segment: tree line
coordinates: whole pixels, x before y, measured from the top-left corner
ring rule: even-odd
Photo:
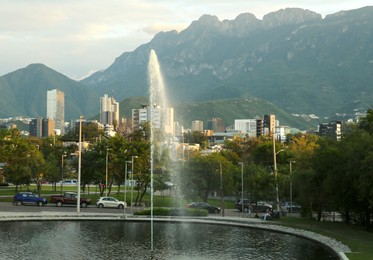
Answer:
[[[90,184],[105,184],[105,188],[99,185],[101,194],[106,190],[110,193],[114,184],[118,187],[117,193],[125,179],[133,175],[136,182],[136,192],[135,204],[141,204],[145,194],[149,192],[153,172],[153,188],[156,192],[172,188],[175,193],[187,200],[201,200],[205,201],[214,196],[239,198],[243,195],[253,202],[260,200],[276,202],[276,183],[278,187],[280,201],[289,201],[291,197],[302,206],[302,215],[311,217],[313,213],[317,213],[317,219],[321,220],[323,212],[340,212],[347,223],[355,222],[369,227],[372,222],[373,196],[373,110],[368,110],[367,115],[355,124],[350,124],[344,130],[343,137],[339,141],[312,134],[301,134],[289,135],[286,142],[275,142],[277,178],[274,173],[273,139],[267,135],[259,138],[239,137],[224,142],[221,151],[209,152],[206,138],[200,133],[191,133],[185,136],[184,141],[200,143],[201,150],[197,151],[187,149],[182,145],[177,146],[165,145],[150,139],[150,126],[146,124],[136,131],[125,131],[113,137],[108,137],[101,131],[91,126],[83,127],[82,133],[84,140],[89,142],[89,146],[84,148],[81,157],[81,182],[83,190]],[[0,131],[0,161],[5,163],[2,174],[4,181],[15,184],[16,189],[36,182],[39,192],[44,181],[53,182],[57,190],[57,183],[63,178],[76,177],[78,164],[77,144],[67,145],[69,141],[78,141],[77,129],[72,130],[64,136],[56,138],[51,137],[42,139],[22,137],[17,129]],[[179,154],[175,159],[174,154]]]

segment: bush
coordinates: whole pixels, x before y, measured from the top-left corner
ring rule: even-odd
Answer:
[[[198,209],[178,208],[154,208],[153,211],[153,216],[203,216],[203,217],[208,215],[208,214],[207,210]],[[151,215],[151,209],[148,209],[140,211],[134,213],[134,215]]]

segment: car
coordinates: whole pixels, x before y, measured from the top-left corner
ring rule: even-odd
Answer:
[[[250,200],[248,199],[243,199],[243,205],[244,211],[249,212],[247,211],[258,212],[267,212],[272,211],[272,205],[269,204],[263,201],[259,201],[250,203]],[[242,199],[239,199],[236,203],[236,209],[239,209],[237,210],[242,211]]]
[[[299,213],[301,210],[301,206],[296,202],[286,202],[282,203],[281,207],[283,208],[281,209],[287,209],[285,210],[289,213]]]
[[[257,201],[257,202],[252,204],[252,210],[255,212],[268,212],[272,211],[272,205],[267,203],[263,201]]]
[[[123,209],[128,206],[126,204],[124,201],[120,201],[117,199],[113,197],[100,197],[96,202],[97,207],[101,208],[108,207]]]
[[[220,213],[221,210],[220,207],[216,207],[204,202],[193,202],[191,203],[186,205],[187,208],[191,208],[204,209],[208,211],[210,213]]]
[[[13,205],[18,205],[16,206],[25,205],[34,205],[43,206],[47,204],[48,203],[47,199],[38,196],[31,192],[20,192],[16,194],[13,199]]]
[[[242,212],[242,203],[243,205],[244,212],[249,212],[247,211],[251,210],[251,204],[249,199],[239,199],[236,203],[235,205],[236,209],[237,209]]]
[[[61,207],[66,204],[67,205],[77,205],[78,199],[78,194],[75,192],[66,192],[62,195],[52,195],[50,198],[50,203],[52,203],[56,205],[57,207]],[[89,198],[80,197],[80,206],[84,208],[91,204],[91,199]]]

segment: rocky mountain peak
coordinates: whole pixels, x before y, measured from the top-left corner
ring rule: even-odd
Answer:
[[[299,8],[285,8],[287,9],[282,9],[278,11],[274,12],[268,14],[263,17],[263,23],[265,27],[270,28],[286,25],[293,24],[299,24],[307,22],[319,21],[323,21],[321,15],[315,12]]]

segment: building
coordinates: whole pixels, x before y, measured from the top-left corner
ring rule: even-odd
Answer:
[[[340,140],[342,136],[342,122],[340,121],[333,121],[335,122],[324,123],[320,124],[319,127],[319,131],[318,131],[320,136],[324,136],[332,138],[336,140]]]
[[[204,130],[203,125],[203,121],[199,120],[194,120],[193,122],[192,120],[191,129],[193,131],[198,131],[202,132]]]
[[[242,132],[240,133],[246,134],[250,137],[256,137],[257,135],[257,120],[255,119],[236,119],[234,125],[234,130],[237,131]]]
[[[30,123],[29,124],[29,130],[30,136],[39,137],[37,138],[47,137],[55,134],[55,130],[54,132],[55,127],[54,122],[52,119],[39,117],[40,118],[31,119]]]
[[[104,97],[100,97],[100,123],[104,125],[108,125],[116,127],[119,123],[119,103],[113,98],[115,97],[109,97],[105,93]]]
[[[150,106],[144,106],[139,109],[132,109],[132,129],[138,129],[143,123],[152,121],[154,128],[161,129],[166,133],[170,135],[174,135],[175,133],[174,112],[173,108],[162,108],[158,106],[153,108],[152,110]]]
[[[269,115],[264,115],[263,122],[263,135],[268,135],[268,134],[272,136],[276,131],[276,122],[275,115],[271,114]]]
[[[64,118],[64,92],[61,91],[57,89],[47,91],[47,119],[50,119],[54,121],[54,125],[56,130],[62,134],[64,134],[64,129],[65,125]]]
[[[290,126],[280,126],[276,127],[276,139],[282,142],[286,142],[287,137],[290,133],[291,135],[291,130]]]
[[[213,130],[215,132],[223,132],[225,131],[225,127],[224,122],[221,118],[215,118],[215,117],[209,120],[208,119],[207,126],[207,130]]]
[[[262,119],[257,119],[256,122],[256,137],[259,137],[263,135],[264,133],[264,120]]]
[[[135,129],[139,129],[140,126],[144,123],[149,121],[150,119],[150,113],[148,113],[148,108],[145,106],[141,107],[143,108],[137,109],[132,109],[132,128]]]

